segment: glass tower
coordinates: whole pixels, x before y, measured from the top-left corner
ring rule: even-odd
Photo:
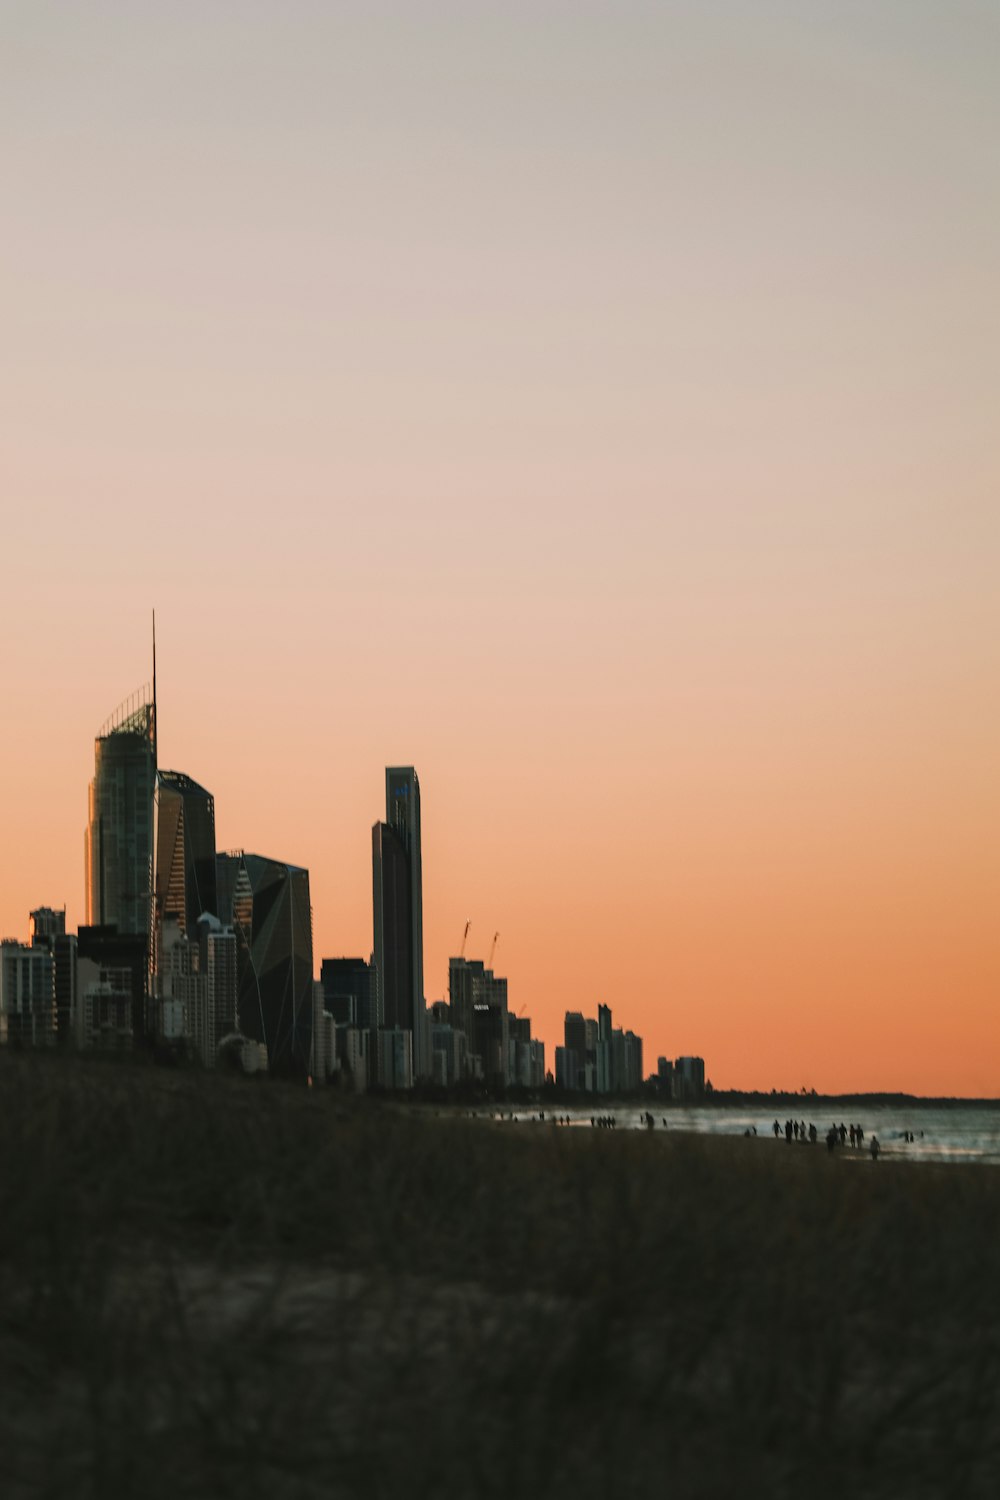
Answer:
[[[219,919],[232,927],[236,937],[237,994],[237,1022],[240,1033],[267,1046],[269,1072],[304,1077],[310,1070],[313,1000],[313,961],[309,871],[257,855],[237,853],[217,857]]]
[[[204,913],[217,915],[214,801],[212,795],[185,774],[171,771],[157,771],[154,800],[154,922],[173,918],[187,938],[196,938],[198,918]]]
[[[144,689],[119,707],[95,740],[95,773],[89,789],[89,817],[85,848],[87,925],[115,925],[120,933],[149,935],[153,833],[153,805],[156,771],[156,727],[155,708],[148,691]]]

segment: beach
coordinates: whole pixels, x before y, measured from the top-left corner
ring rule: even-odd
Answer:
[[[392,1495],[632,1495],[667,1486],[677,1496],[711,1496],[732,1486],[769,1495],[992,1495],[1000,1454],[1000,1323],[994,1258],[1000,1224],[1000,1171],[988,1165],[914,1163],[902,1170],[757,1135],[515,1127],[274,1084],[117,1065],[6,1057],[0,1067],[3,1215],[0,1225],[0,1375],[7,1398],[0,1414],[8,1495]]]
[[[681,1133],[719,1137],[750,1135],[771,1139],[776,1122],[783,1141],[786,1119],[807,1126],[802,1144],[809,1144],[808,1126],[815,1125],[820,1146],[831,1126],[858,1124],[865,1130],[864,1150],[847,1152],[852,1158],[867,1156],[872,1134],[878,1136],[880,1161],[1000,1164],[1000,1101],[874,1101],[870,1098],[800,1099],[785,1097],[768,1106],[718,1103],[697,1106],[666,1103],[594,1099],[586,1105],[565,1103],[540,1109],[512,1106],[477,1109],[477,1115],[535,1125],[543,1111],[550,1123],[553,1116],[576,1128],[589,1127],[594,1119],[614,1119],[616,1129]],[[798,1147],[801,1138],[795,1134],[792,1142]]]

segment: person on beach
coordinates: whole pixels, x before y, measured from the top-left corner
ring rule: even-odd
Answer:
[[[877,1159],[879,1154],[880,1148],[877,1136],[872,1135],[870,1146],[871,1156],[874,1163]]]
[[[814,1123],[810,1123],[809,1128],[809,1139],[811,1144],[815,1144],[817,1137],[817,1129]]]
[[[773,1126],[773,1133],[776,1140],[780,1137],[780,1126],[776,1117]]]
[[[852,1122],[849,1128],[849,1138],[851,1147],[855,1149],[856,1143],[856,1132],[854,1124]]]

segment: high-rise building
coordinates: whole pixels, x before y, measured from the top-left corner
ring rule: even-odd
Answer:
[[[217,917],[217,894],[214,801],[212,795],[188,776],[174,771],[156,771],[153,811],[154,852],[153,913],[154,931],[165,920],[173,919],[187,938],[196,938],[198,918],[205,912]]]
[[[182,1033],[194,1039],[188,1023],[197,1015],[202,1022],[207,1012],[194,995],[199,989],[198,921],[202,915],[217,916],[217,907],[214,799],[203,787],[181,772],[156,771],[153,816],[153,889],[150,950],[150,1025],[163,1040],[175,1038],[179,1022],[173,1001],[181,1000],[185,1017]],[[179,942],[195,949],[194,967],[190,971],[172,950]],[[201,1047],[198,1053],[207,1061]],[[202,1025],[203,1041],[207,1033]]]
[[[238,981],[237,940],[231,928],[223,929],[217,921],[207,919],[200,924],[201,938],[201,966],[205,979],[205,1018],[194,1039],[206,1062],[214,1059],[219,1042],[236,1028]]]
[[[48,907],[41,907],[30,912],[30,946],[45,946],[52,950],[55,938],[66,934],[65,920],[66,916],[65,908],[55,909]]]
[[[358,957],[338,957],[322,959],[320,979],[323,989],[324,1009],[330,1013],[336,1025],[349,1025],[368,1030],[375,1029],[374,990],[373,965]]]
[[[95,926],[114,925],[121,934],[142,934],[148,938],[151,889],[153,803],[156,769],[156,717],[153,699],[145,689],[122,704],[104,726],[95,741],[95,773],[89,789],[89,817],[86,841],[86,925]]]
[[[662,1056],[657,1059],[657,1066],[656,1081],[658,1090],[666,1098],[673,1098],[673,1084],[674,1070],[672,1060]]]
[[[409,862],[404,846],[391,828],[380,821],[372,829],[373,889],[373,924],[376,1003],[375,1010],[377,1028],[412,1028],[412,948],[410,933],[412,906],[410,894],[411,879]]]
[[[52,942],[54,965],[54,983],[57,1023],[57,1033],[60,1046],[69,1046],[73,1041],[77,999],[77,934],[63,934],[55,935]]]
[[[429,1077],[428,1039],[423,984],[421,819],[419,781],[413,767],[390,767],[386,769],[386,821],[373,826],[373,911],[376,1014],[378,1026],[394,1030],[403,1029],[412,1032],[413,1075],[417,1078]]]
[[[586,1018],[579,1012],[566,1012],[564,1026],[564,1049],[557,1049],[565,1054],[562,1066],[564,1079],[576,1078],[576,1084],[566,1083],[567,1087],[578,1087],[599,1093],[632,1093],[639,1089],[643,1080],[642,1039],[633,1032],[612,1027],[611,1007],[599,1004],[597,1021]],[[567,1059],[571,1056],[575,1061],[571,1064]]]
[[[505,977],[496,975],[479,960],[451,957],[449,961],[449,993],[451,1024],[466,1035],[469,1055],[480,1060],[475,1069],[494,1086],[509,1081],[509,1047],[508,982]]]
[[[674,1091],[673,1098],[683,1102],[696,1102],[705,1095],[705,1066],[704,1059],[694,1056],[678,1057],[674,1062],[673,1077]]]
[[[47,950],[53,957],[53,976],[57,1039],[60,1045],[68,1045],[72,1041],[76,991],[76,935],[66,933],[66,908],[39,907],[30,912],[30,946]]]
[[[16,1041],[24,1045],[47,1046],[55,1043],[57,1034],[53,956],[47,945],[27,945],[12,939],[4,939],[0,944],[0,1041]]]
[[[266,1046],[269,1072],[304,1077],[309,1074],[312,1046],[313,980],[312,926],[308,870],[263,857],[241,852],[217,856],[218,915],[223,923],[232,926],[236,940],[237,972],[237,1023],[243,1036]]]
[[[145,933],[122,933],[113,925],[80,926],[77,942],[76,1016],[73,1020],[77,1046],[105,1046],[124,1047],[146,1036],[145,1000],[147,991],[148,941]],[[91,983],[98,983],[100,1001],[88,1009],[86,991]]]
[[[581,1077],[587,1061],[587,1022],[581,1012],[567,1012],[564,1021],[564,1046],[567,1051],[572,1051],[576,1058],[577,1070]]]
[[[555,1047],[555,1081],[558,1088],[565,1090],[574,1090],[581,1087],[580,1067],[576,1050],[571,1047]]]
[[[463,1031],[454,1029],[449,1021],[442,1020],[431,1020],[430,1029],[432,1064],[432,1080],[439,1086],[446,1087],[461,1082],[467,1075],[467,1058],[468,1044],[466,1035]]]

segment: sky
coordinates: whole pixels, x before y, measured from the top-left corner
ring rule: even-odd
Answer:
[[[315,958],[371,951],[371,824],[384,814],[384,766],[415,764],[422,788],[426,995],[446,997],[449,954],[489,955],[553,1061],[565,1011],[611,1004],[615,1021],[644,1035],[647,1072],[660,1056],[703,1055],[714,1086],[1000,1095],[1000,296],[1000,12],[992,2],[507,0],[161,4],[0,0],[0,161],[4,180],[0,348],[0,933],[26,937],[30,907],[65,904],[71,926],[83,921],[83,840],[95,734],[117,703],[150,676],[150,610],[157,608],[160,764],[189,773],[215,794],[218,846],[269,854],[310,868]]]

